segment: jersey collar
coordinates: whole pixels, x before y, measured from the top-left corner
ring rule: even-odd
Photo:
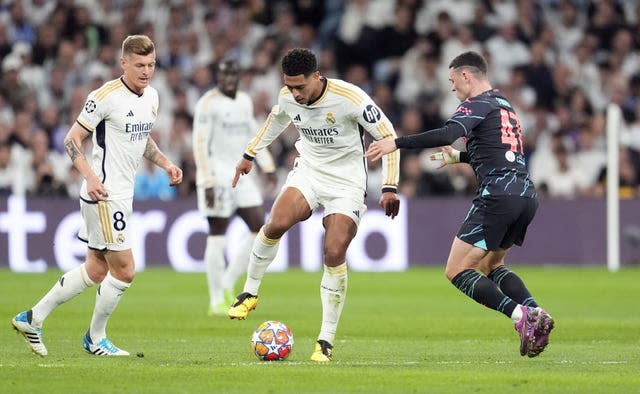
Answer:
[[[131,89],[125,82],[123,76],[122,76],[119,78],[122,84],[131,92],[137,96],[140,97],[145,93],[138,93]]]

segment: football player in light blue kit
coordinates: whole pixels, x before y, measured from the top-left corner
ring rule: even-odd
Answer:
[[[34,353],[44,356],[48,353],[43,341],[42,326],[45,319],[57,306],[73,298],[92,285],[99,283],[92,320],[83,340],[83,348],[91,354],[103,356],[129,356],[128,352],[115,346],[106,335],[106,323],[126,290],[130,287],[135,275],[135,266],[130,244],[131,239],[130,222],[132,207],[135,173],[143,157],[167,171],[172,186],[182,182],[182,170],[171,162],[159,149],[150,135],[157,114],[159,101],[157,91],[148,85],[156,66],[155,45],[146,35],[128,36],[123,42],[120,63],[124,76],[107,83],[89,94],[86,104],[65,138],[65,148],[75,166],[84,178],[80,196],[80,201],[83,224],[78,237],[88,243],[87,255],[84,263],[64,274],[51,290],[30,309],[20,313],[12,319],[13,326],[25,339]],[[91,136],[93,144],[91,158],[86,158],[81,149],[83,141]]]

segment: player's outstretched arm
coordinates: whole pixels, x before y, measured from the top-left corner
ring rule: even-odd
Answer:
[[[235,174],[234,178],[232,182],[232,187],[234,187],[235,188],[238,182],[241,175],[243,175],[248,174],[251,170],[253,165],[253,161],[247,159],[247,158],[243,157],[238,163],[236,167]]]
[[[160,150],[154,140],[150,137],[148,137],[147,142],[143,156],[150,161],[165,170],[169,178],[171,186],[176,186],[182,182],[183,174],[182,170],[168,159]]]

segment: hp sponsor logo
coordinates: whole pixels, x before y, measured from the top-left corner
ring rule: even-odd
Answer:
[[[363,117],[367,122],[372,123],[376,123],[381,117],[381,112],[376,106],[369,104],[371,105],[367,105],[367,106],[363,112]]]

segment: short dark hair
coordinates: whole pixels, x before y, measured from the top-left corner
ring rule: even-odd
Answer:
[[[477,69],[481,74],[486,75],[488,71],[487,61],[479,54],[473,51],[469,51],[461,54],[454,58],[449,65],[449,69],[456,69],[462,67],[472,67]]]
[[[290,76],[294,76],[302,74],[306,77],[317,71],[317,60],[314,54],[310,50],[303,48],[294,48],[285,55],[282,60],[282,70],[285,75]]]

